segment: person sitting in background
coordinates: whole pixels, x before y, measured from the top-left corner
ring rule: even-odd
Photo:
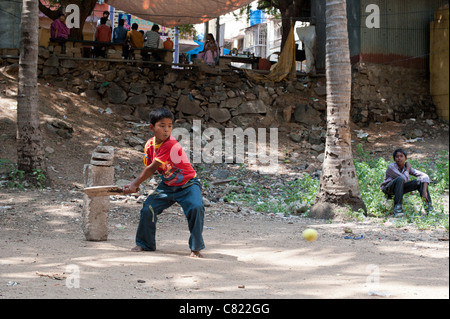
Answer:
[[[118,24],[118,25],[115,29],[114,27],[113,38],[113,42],[119,44],[123,44],[126,42],[127,34],[128,30],[124,27],[124,19],[119,19]]]
[[[70,30],[65,23],[66,19],[65,15],[62,13],[60,13],[59,17],[52,22],[50,30],[51,34],[51,38],[53,38],[68,39],[68,38],[70,34]]]
[[[145,47],[150,48],[158,48],[159,40],[160,40],[160,36],[159,32],[160,28],[157,24],[153,25],[151,30],[146,32],[146,37],[147,39],[145,43]]]
[[[110,42],[111,40],[111,28],[105,25],[107,20],[104,16],[102,19],[101,17],[101,23],[99,27],[98,26],[95,35],[95,40],[99,42]],[[106,55],[106,48],[103,46],[95,46],[95,55],[98,57],[105,57]]]
[[[159,32],[160,28],[158,25],[154,24],[151,30],[146,32],[145,36],[146,40],[144,46],[146,48],[158,49],[160,38],[160,36]],[[153,57],[152,61],[159,61],[161,60],[160,56],[156,53],[153,52],[144,57],[149,60],[151,54],[152,58]]]
[[[134,54],[133,49],[138,48],[142,48],[144,43],[144,38],[141,32],[138,31],[138,27],[139,27],[137,23],[133,23],[132,26],[132,30],[128,31],[126,40],[129,44],[129,49],[130,47],[132,51],[131,52],[133,58]],[[127,58],[129,54],[127,52]]]
[[[389,164],[385,173],[385,178],[379,189],[389,196],[394,195],[394,214],[397,218],[403,216],[403,212],[402,203],[404,194],[417,190],[427,205],[427,212],[431,212],[433,210],[432,203],[428,187],[431,180],[427,174],[412,168],[411,164],[407,160],[407,153],[402,149],[396,149],[393,154],[394,163]],[[417,177],[415,180],[410,180],[410,175]]]
[[[144,44],[144,38],[142,34],[138,31],[138,27],[139,27],[137,23],[133,23],[131,31],[128,31],[127,36],[127,40],[129,40],[130,46],[132,48],[142,48]]]
[[[122,55],[126,60],[128,57],[128,50],[127,35],[128,31],[124,26],[125,20],[123,19],[119,19],[117,28],[114,28],[113,37],[113,42],[118,44],[122,44],[123,45],[122,50]]]
[[[105,42],[111,42],[111,28],[106,25],[106,18],[102,17],[104,18],[101,18],[101,23],[99,27],[98,26],[96,30],[95,37],[96,41]]]
[[[204,48],[202,52],[198,54],[198,58],[203,60],[206,64],[210,65],[214,65],[216,64],[216,60],[218,57],[219,51],[219,47],[212,34],[208,34],[204,46]]]

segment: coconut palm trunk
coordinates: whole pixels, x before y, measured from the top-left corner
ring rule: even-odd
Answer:
[[[36,168],[45,171],[45,163],[38,109],[37,63],[38,59],[38,31],[39,27],[38,12],[38,1],[32,0],[23,0],[21,20],[21,30],[20,51],[17,104],[17,137],[18,169],[31,174]]]
[[[351,89],[351,83],[352,79],[347,26],[346,0],[326,0],[326,7],[326,60],[327,92],[327,134],[324,160],[322,170],[322,174],[319,191],[315,203],[310,212],[310,217],[328,219],[337,217],[338,214],[349,206],[356,211],[361,208],[365,211],[366,209],[361,197],[357,178],[353,162],[350,125]]]

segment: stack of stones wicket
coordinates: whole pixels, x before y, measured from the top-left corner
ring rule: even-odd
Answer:
[[[88,241],[106,241],[108,237],[108,213],[110,209],[110,201],[109,196],[91,198],[84,193],[82,217],[82,228],[85,236]],[[83,176],[84,174],[84,187],[100,186],[113,185],[114,181],[114,169],[113,165],[114,153],[114,148],[107,146],[98,146],[93,153],[89,164],[84,165]]]

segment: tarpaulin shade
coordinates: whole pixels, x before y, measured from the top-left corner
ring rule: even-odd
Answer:
[[[156,23],[170,28],[187,24],[198,24],[203,23],[238,9],[254,1],[255,0],[107,0],[106,3],[117,9],[134,15],[142,19]]]

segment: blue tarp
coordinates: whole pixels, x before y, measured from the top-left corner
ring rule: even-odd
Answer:
[[[191,55],[197,55],[204,50],[203,49],[204,44],[203,42],[194,40],[194,42],[198,44],[200,46],[196,48],[185,53],[189,56],[189,60],[191,60]],[[225,49],[223,49],[223,55],[226,55],[231,53],[231,50]]]
[[[196,54],[196,55],[203,51],[203,49],[204,43],[200,41],[195,41],[194,39],[194,43],[195,42],[200,46],[185,53],[189,55]]]
[[[261,23],[265,21],[265,14],[263,11],[259,10],[251,10],[250,15],[250,26],[256,25]]]

